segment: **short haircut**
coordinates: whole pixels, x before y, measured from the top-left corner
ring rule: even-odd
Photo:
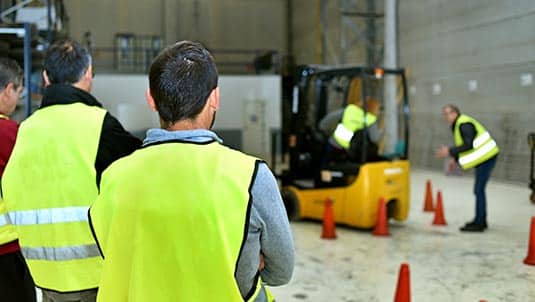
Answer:
[[[76,41],[66,39],[58,41],[51,45],[45,53],[44,68],[47,74],[49,81],[53,84],[73,84],[78,82],[83,76],[91,64],[91,56],[88,50]]]
[[[178,121],[189,119],[195,119],[204,107],[210,94],[218,85],[218,72],[212,56],[207,49],[199,43],[188,41],[181,41],[164,49],[153,61],[151,65],[149,75],[150,93],[153,98],[161,120],[167,124],[173,124]]]
[[[447,108],[457,113],[457,115],[460,115],[461,113],[459,109],[456,105],[450,104],[448,104],[444,106],[443,109],[446,109]]]
[[[13,83],[17,89],[22,83],[23,75],[23,71],[19,65],[15,60],[1,56],[0,61],[0,91],[3,91],[9,83]]]

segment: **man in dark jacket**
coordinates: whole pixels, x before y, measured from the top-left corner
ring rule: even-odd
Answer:
[[[473,118],[465,114],[461,114],[459,108],[453,105],[446,105],[443,109],[443,113],[446,121],[450,124],[454,135],[455,145],[451,147],[443,146],[436,151],[437,158],[452,157],[450,168],[456,162],[465,170],[472,168],[476,168],[476,176],[474,188],[474,192],[476,196],[476,214],[474,220],[467,223],[460,230],[464,232],[483,232],[487,227],[487,222],[486,199],[485,188],[495,164],[499,151],[497,144],[483,125]]]
[[[91,57],[88,50],[75,41],[66,40],[55,43],[48,49],[45,58],[43,76],[45,88],[41,107],[20,125],[16,144],[2,180],[4,198],[12,223],[17,227],[23,252],[35,282],[43,290],[43,302],[83,301],[95,301],[101,268],[101,261],[98,249],[89,229],[87,211],[96,198],[101,174],[112,162],[131,153],[141,145],[141,141],[128,133],[114,117],[110,115],[90,93],[93,79]]]

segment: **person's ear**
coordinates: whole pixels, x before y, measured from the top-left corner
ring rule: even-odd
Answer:
[[[8,99],[12,99],[12,96],[17,93],[14,83],[10,82],[4,88],[3,86],[3,90],[0,91],[0,101],[4,100],[3,99],[3,97],[6,97]]]
[[[17,91],[17,89],[14,83],[13,82],[10,82],[5,86],[4,90],[8,96],[12,96],[11,95],[16,93]]]
[[[215,111],[216,111],[219,109],[220,101],[220,92],[219,87],[217,87],[213,89],[208,99],[209,106]]]
[[[147,88],[146,93],[146,100],[147,104],[152,111],[157,112],[157,108],[154,100],[151,94],[150,89],[151,88]]]
[[[44,87],[46,87],[50,85],[51,85],[51,83],[47,73],[46,70],[43,70],[42,75],[43,79]]]
[[[93,70],[92,65],[89,65],[89,66],[86,71],[84,75],[84,78],[87,80],[92,80],[93,76]]]

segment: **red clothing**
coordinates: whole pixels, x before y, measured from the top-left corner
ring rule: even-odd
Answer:
[[[13,253],[20,251],[20,246],[18,242],[18,240],[14,240],[14,241],[6,243],[7,244],[0,245],[0,256]]]
[[[6,119],[0,118],[0,178],[1,178],[8,160],[10,156],[14,146],[18,130],[18,124],[14,121]]]
[[[18,130],[18,124],[14,121],[0,117],[0,179],[10,156],[14,146]],[[2,246],[0,243],[0,255],[4,255],[19,251],[20,249],[17,239],[15,241],[3,244]]]

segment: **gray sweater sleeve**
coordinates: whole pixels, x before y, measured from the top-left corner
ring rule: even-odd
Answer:
[[[262,281],[268,285],[275,286],[286,284],[290,281],[294,266],[294,246],[291,231],[276,179],[265,163],[260,163],[252,188],[252,203],[248,233],[237,267],[236,278],[242,295],[246,294],[252,287],[258,271],[260,252],[264,255],[265,268],[260,274]]]
[[[332,135],[336,128],[338,124],[341,120],[343,116],[344,111],[344,107],[340,109],[336,110],[329,113],[324,117],[320,121],[318,126],[321,131],[326,135],[328,136]]]
[[[380,140],[381,141],[383,133],[379,127],[378,122],[374,123],[368,127],[368,135],[372,143],[379,144]]]

